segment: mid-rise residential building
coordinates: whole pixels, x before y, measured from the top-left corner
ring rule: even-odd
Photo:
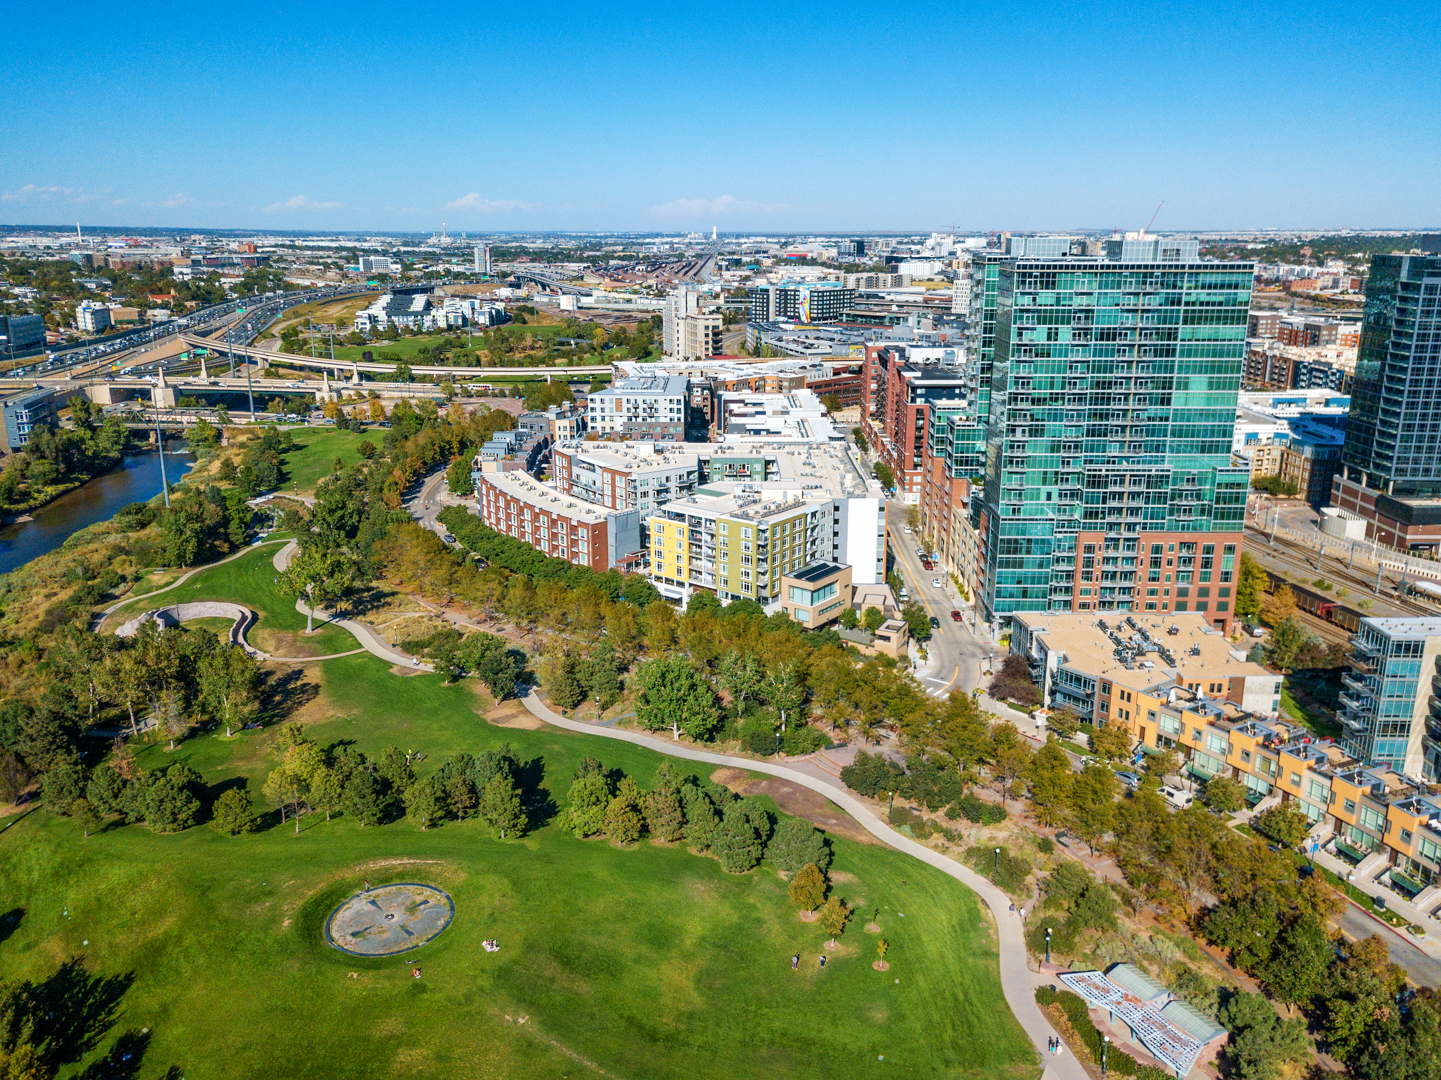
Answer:
[[[113,324],[110,308],[106,304],[89,301],[82,301],[76,305],[75,320],[77,328],[84,333],[99,334],[110,328]]]
[[[625,570],[634,569],[643,560],[639,511],[606,509],[562,493],[521,471],[475,473],[477,508],[481,520],[490,528],[533,546],[543,554],[602,571],[614,568]]]
[[[964,348],[896,345],[867,346],[861,383],[862,401],[862,426],[877,455],[893,471],[897,493],[906,503],[920,502],[926,443],[932,416],[938,407],[949,406],[962,413],[973,403],[973,385],[964,369],[965,355]]]
[[[26,447],[37,427],[45,426],[53,428],[57,426],[57,417],[55,405],[55,390],[47,388],[37,387],[4,395],[0,400],[0,408],[4,417],[5,447],[8,452],[14,453]]]
[[[791,282],[756,286],[748,289],[751,322],[764,323],[783,320],[805,324],[814,324],[840,322],[855,298],[855,290],[840,282],[828,281],[818,281],[805,283]]]
[[[587,429],[600,435],[670,442],[684,442],[686,433],[688,401],[688,379],[679,376],[643,375],[616,380],[610,388],[590,394],[587,404]]]
[[[390,274],[397,273],[399,268],[393,260],[388,257],[362,255],[359,259],[359,271],[363,273]]]
[[[842,281],[845,287],[856,291],[898,288],[905,288],[911,285],[910,275],[901,273],[860,272],[842,274]]]
[[[719,353],[722,330],[722,315],[717,311],[707,309],[706,296],[692,286],[681,286],[667,296],[663,310],[662,343],[664,353],[668,356],[683,359],[703,358]]]
[[[1202,612],[1220,629],[1230,626],[1249,470],[1232,464],[1231,449],[1253,272],[1252,264],[1201,261],[1196,240],[1138,237],[1107,241],[1104,256],[1025,254],[999,264],[986,475],[980,518],[986,577],[980,601],[989,618],[1025,611],[1123,611]]]
[[[383,330],[392,325],[409,330],[434,330],[438,324],[437,313],[431,306],[431,296],[424,293],[398,293],[386,292],[354,316],[355,331],[365,334]]]
[[[769,443],[778,442],[819,443],[843,440],[845,433],[837,429],[818,397],[808,389],[783,393],[761,393],[723,392],[717,395],[715,434],[731,443],[757,441]]]
[[[1299,496],[1318,509],[1327,504],[1335,477],[1341,469],[1341,454],[1344,441],[1344,425],[1332,425],[1310,418],[1299,418],[1289,422],[1290,434],[1281,449],[1277,473],[1281,480],[1295,485]]]
[[[692,493],[702,478],[700,448],[710,448],[705,444],[691,444],[683,449],[650,442],[632,443],[562,442],[553,449],[553,480],[558,491],[597,505],[617,509],[637,509],[644,512],[643,521],[648,518],[648,512],[674,499]]]
[[[1400,549],[1436,550],[1441,520],[1441,396],[1436,388],[1441,371],[1441,256],[1376,255],[1371,262],[1348,429],[1342,455],[1343,472],[1336,478],[1331,505],[1366,521],[1366,537]]]

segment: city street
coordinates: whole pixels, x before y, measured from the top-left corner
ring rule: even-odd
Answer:
[[[918,673],[922,686],[935,696],[942,697],[952,689],[970,693],[979,683],[982,660],[993,650],[983,638],[977,638],[971,628],[974,612],[972,605],[961,601],[947,572],[938,565],[936,571],[926,571],[915,553],[920,544],[918,536],[905,533],[901,514],[888,525],[890,548],[895,557],[894,568],[901,576],[913,600],[921,605],[941,624],[932,631],[932,639],[925,643],[930,655],[930,663],[920,667]],[[952,610],[962,611],[962,622],[952,621]],[[943,582],[939,589],[931,585],[933,578]]]

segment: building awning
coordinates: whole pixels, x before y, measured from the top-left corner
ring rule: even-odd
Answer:
[[[1335,847],[1336,851],[1354,863],[1358,863],[1362,861],[1367,857],[1368,853],[1363,851],[1348,844],[1338,838],[1335,842]]]
[[[1213,775],[1205,772],[1193,765],[1188,765],[1185,770],[1186,773],[1197,780],[1204,783],[1213,778]]]
[[[1163,752],[1159,749],[1146,743],[1139,743],[1136,748],[1143,753],[1152,756],[1158,756]]]
[[[1426,886],[1422,883],[1413,879],[1401,872],[1393,869],[1390,874],[1389,880],[1393,886],[1406,893],[1409,897],[1413,897],[1423,890]]]

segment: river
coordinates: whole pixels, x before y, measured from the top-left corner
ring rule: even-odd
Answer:
[[[0,526],[0,573],[7,573],[35,558],[62,545],[71,534],[94,523],[108,519],[122,506],[132,502],[145,501],[161,492],[160,456],[152,452],[127,456],[120,465],[32,512],[33,520]],[[164,455],[166,477],[172,485],[194,464],[194,454],[169,452]]]

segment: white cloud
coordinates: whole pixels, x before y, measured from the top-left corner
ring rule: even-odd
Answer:
[[[317,202],[303,195],[296,195],[287,200],[267,206],[263,209],[267,212],[302,210],[328,210],[343,207],[343,203],[337,201]]]
[[[508,212],[519,210],[533,210],[539,207],[540,203],[529,203],[513,200],[494,200],[483,198],[475,191],[445,204],[444,209],[449,210],[457,209],[474,211],[481,213]]]
[[[198,201],[183,192],[174,195],[168,199],[162,200],[155,204],[162,207],[176,207],[193,204]]]
[[[740,214],[769,214],[789,211],[797,208],[784,204],[763,204],[750,200],[741,200],[729,194],[711,199],[677,199],[667,203],[651,207],[648,212],[652,217],[670,220],[706,220]]]
[[[78,189],[55,186],[38,186],[34,184],[26,184],[20,188],[0,193],[0,201],[17,202],[45,201],[68,197],[74,200],[82,196],[82,192]]]

